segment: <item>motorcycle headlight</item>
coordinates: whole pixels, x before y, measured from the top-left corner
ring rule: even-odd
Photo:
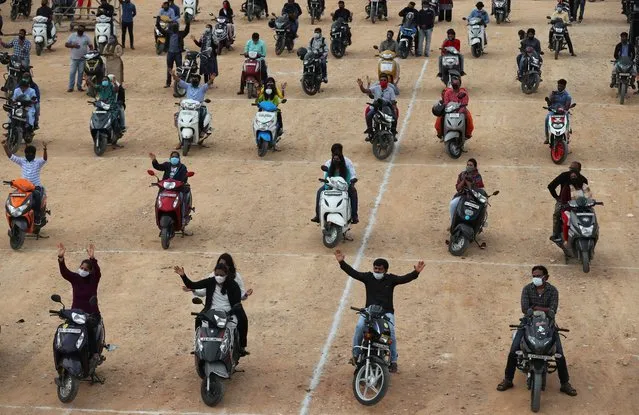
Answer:
[[[556,129],[562,128],[563,126],[563,124],[560,124],[552,123],[552,127]]]
[[[79,349],[80,349],[83,343],[85,337],[85,333],[83,330],[77,341],[76,342],[76,348]]]
[[[11,205],[9,200],[7,200],[6,205],[6,207],[9,213],[12,217],[19,217],[23,215],[23,214],[30,205],[30,198],[27,202],[22,205],[18,207],[15,207]]]
[[[15,112],[16,116],[21,117],[24,115],[24,110],[22,109],[17,109]]]
[[[83,314],[72,312],[72,319],[74,323],[79,324],[85,324],[86,322],[86,316],[87,315]]]
[[[589,237],[592,235],[593,231],[593,226],[585,226],[579,225],[580,232],[581,232],[583,236],[588,237]]]

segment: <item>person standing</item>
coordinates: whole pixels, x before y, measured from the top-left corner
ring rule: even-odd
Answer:
[[[452,18],[453,0],[439,0],[439,5],[438,9],[439,13],[438,17],[438,21],[444,21],[451,22]]]
[[[122,40],[122,47],[125,48],[126,32],[128,30],[130,41],[130,47],[133,51],[134,49],[133,21],[137,13],[135,4],[130,1],[132,0],[119,0],[121,5],[121,18]]]
[[[24,66],[30,66],[30,60],[31,42],[28,40],[26,40],[26,29],[20,29],[18,37],[13,39],[8,44],[0,40],[0,45],[5,48],[13,48],[13,57],[20,59],[21,64]]]
[[[435,12],[431,6],[427,3],[423,1],[421,10],[417,12],[416,21],[418,30],[417,39],[416,56],[422,56],[422,48],[425,42],[425,49],[423,49],[423,54],[426,58],[430,56],[431,41],[435,18]]]
[[[156,27],[160,33],[166,38],[165,46],[165,50],[167,53],[167,71],[165,88],[171,87],[171,75],[174,63],[177,68],[182,67],[182,52],[184,49],[184,38],[189,34],[190,28],[190,21],[186,22],[184,31],[179,31],[179,24],[175,21],[169,24],[168,30],[163,29],[160,25],[160,18],[158,15],[156,22]]]
[[[208,83],[212,75],[216,77],[218,76],[217,54],[217,46],[215,43],[212,33],[212,26],[208,23],[199,41],[195,36],[190,36],[196,46],[200,47],[200,51],[201,55],[200,60],[201,62],[199,72],[204,77],[204,81]]]
[[[76,82],[77,90],[83,93],[82,82],[85,60],[84,56],[88,53],[88,51],[93,49],[90,38],[84,34],[85,30],[84,25],[79,25],[76,32],[70,36],[64,46],[71,49],[71,56],[69,84],[67,92],[73,92],[74,88],[74,79]]]

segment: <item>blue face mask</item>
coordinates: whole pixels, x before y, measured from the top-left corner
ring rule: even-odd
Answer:
[[[109,85],[109,81],[107,80],[103,80],[101,84],[102,86],[107,87]]]
[[[171,165],[176,166],[179,164],[180,160],[178,157],[171,157],[169,160],[171,164]]]

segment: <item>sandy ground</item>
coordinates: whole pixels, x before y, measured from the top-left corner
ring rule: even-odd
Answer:
[[[388,413],[505,414],[529,410],[529,394],[519,373],[514,390],[501,394],[494,390],[502,375],[511,336],[506,325],[517,322],[521,287],[528,282],[531,264],[546,263],[561,294],[559,323],[572,330],[563,342],[577,398],[558,394],[558,380],[553,374],[542,400],[542,413],[591,414],[638,414],[637,298],[639,265],[634,248],[639,243],[637,181],[632,172],[638,160],[633,123],[638,97],[619,107],[609,86],[612,50],[626,26],[616,1],[587,3],[586,22],[570,29],[578,58],[562,53],[557,62],[546,54],[541,91],[525,97],[514,79],[518,29],[535,27],[544,45],[547,37],[546,16],[555,2],[514,0],[511,24],[489,27],[489,52],[480,59],[471,58],[461,17],[472,9],[471,1],[456,1],[454,27],[462,41],[470,100],[477,128],[466,155],[477,158],[487,188],[501,190],[491,206],[486,251],[472,246],[466,258],[451,258],[444,245],[448,206],[456,176],[466,160],[451,161],[435,136],[430,108],[441,89],[434,58],[417,84],[425,58],[402,60],[402,94],[399,102],[403,124],[413,90],[417,88],[384,196],[372,217],[375,200],[389,163],[375,160],[363,138],[362,109],[367,98],[359,93],[354,78],[377,73],[371,44],[379,44],[388,28],[397,29],[400,4],[391,5],[392,20],[374,25],[364,19],[363,0],[346,4],[355,14],[353,45],[342,60],[329,59],[329,83],[317,97],[305,97],[298,82],[302,65],[294,54],[274,58],[272,32],[264,23],[237,18],[237,50],[255,30],[267,41],[269,70],[281,81],[287,81],[289,102],[283,108],[286,131],[280,151],[258,160],[250,134],[253,111],[248,99],[236,96],[242,60],[237,51],[219,57],[221,74],[210,94],[215,129],[209,149],[194,149],[185,162],[197,175],[191,179],[196,210],[189,239],[175,238],[169,251],[161,251],[153,215],[154,191],[148,187],[149,150],[167,158],[176,138],[172,115],[177,101],[163,88],[165,58],[154,55],[152,29],[155,4],[137,1],[136,51],[124,51],[129,130],[119,150],[108,150],[103,158],[94,157],[88,127],[91,108],[80,93],[67,94],[68,53],[59,41],[54,51],[31,59],[43,96],[42,120],[36,143],[50,141],[50,160],[43,173],[53,217],[45,229],[50,240],[28,240],[20,252],[12,252],[7,240],[1,249],[0,414],[211,413],[201,401],[191,355],[193,306],[170,267],[180,263],[194,279],[206,275],[220,252],[231,251],[254,294],[245,304],[250,319],[249,356],[227,387],[223,403],[213,413],[299,413],[347,281],[321,242],[319,229],[310,223],[320,163],[328,158],[331,144],[340,141],[358,169],[361,223],[352,231],[353,241],[341,246],[353,263],[367,227],[372,231],[363,250],[362,268],[367,268],[374,257],[386,256],[394,273],[408,272],[419,257],[427,260],[427,268],[416,282],[395,291],[400,373],[393,376],[390,391],[378,406],[368,410],[357,403],[351,391],[352,369],[347,363],[355,316],[345,310],[309,409],[312,414]],[[83,258],[83,246],[94,241],[103,273],[99,296],[109,342],[120,346],[99,370],[108,380],[101,386],[82,385],[74,404],[63,408],[56,398],[50,340],[57,322],[47,316],[52,292],[70,301],[70,287],[58,274],[54,248],[58,240],[67,243],[71,268]],[[548,241],[553,203],[544,187],[564,167],[553,166],[543,142],[543,98],[562,76],[576,102],[571,160],[581,160],[596,197],[607,205],[597,210],[602,232],[591,274],[584,275],[577,264],[564,265],[560,251]],[[346,304],[362,305],[365,297],[362,285],[355,283]],[[19,170],[5,159],[0,166],[2,179],[16,178]],[[304,44],[313,30],[305,13],[299,33]],[[437,24],[432,45],[440,45],[449,26]],[[5,34],[31,23],[5,19]],[[203,1],[204,12],[218,11],[219,5]],[[203,19],[192,26],[197,36],[204,27]],[[330,25],[325,19],[320,23],[327,35]],[[278,11],[281,0],[270,6]]]

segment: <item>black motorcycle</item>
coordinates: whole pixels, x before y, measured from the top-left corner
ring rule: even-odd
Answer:
[[[11,6],[10,17],[11,21],[15,21],[20,13],[27,18],[30,16],[32,5],[32,0],[11,0]]]
[[[509,15],[507,11],[506,2],[508,0],[492,0],[492,8],[495,19],[497,24],[502,24],[500,23],[505,22]]]
[[[330,49],[333,56],[338,59],[343,57],[346,49],[349,44],[349,39],[348,35],[349,29],[348,23],[344,21],[344,19],[340,17],[332,24],[331,29],[331,42]]]
[[[118,108],[111,108],[111,105],[99,100],[88,102],[95,107],[90,120],[90,131],[94,144],[94,151],[97,156],[103,155],[108,143],[113,146],[117,146],[117,141],[123,137],[123,131],[121,125],[120,114]]]
[[[373,24],[378,20],[387,20],[387,5],[385,0],[369,0],[367,5],[365,7],[365,12],[366,14]]]
[[[567,49],[567,44],[565,36],[568,31],[568,26],[570,26],[570,23],[565,23],[562,19],[557,19],[548,23],[552,25],[553,36],[552,34],[552,40],[550,45],[550,49],[554,51],[554,58],[557,59],[561,50]],[[547,19],[551,19],[551,17],[547,15]]]
[[[322,78],[321,55],[305,48],[300,48],[297,53],[299,57],[303,62],[303,74],[301,80],[302,87],[305,93],[311,96],[317,94],[320,90]]]
[[[100,85],[103,79],[106,75],[106,60],[97,50],[93,50],[84,55],[85,62],[84,67],[84,72],[91,82],[87,82],[88,89],[86,94],[94,98],[96,97],[96,92],[95,85]]]
[[[25,73],[30,74],[32,66],[23,65],[21,60],[14,55],[10,55],[5,52],[0,52],[0,64],[7,65],[7,73],[4,74],[5,82],[4,86],[0,88],[0,90],[4,91],[6,98],[11,99],[14,91],[17,87],[19,81]]]
[[[8,113],[9,118],[9,122],[3,124],[2,127],[7,130],[7,146],[12,154],[17,152],[22,141],[29,145],[33,140],[34,134],[33,130],[28,124],[28,110],[34,103],[30,100],[23,100],[19,99],[15,101],[7,100],[7,103],[3,104],[3,110]]]
[[[524,53],[521,58],[523,61],[523,69],[520,76],[521,89],[524,94],[531,94],[537,91],[541,80],[541,67],[542,63],[540,57],[535,53],[531,55]]]
[[[294,36],[291,30],[291,23],[287,15],[285,14],[279,17],[272,13],[273,18],[269,21],[268,26],[275,31],[274,37],[276,42],[275,48],[275,52],[279,57],[286,47],[289,53],[294,49]]]
[[[178,68],[176,72],[180,79],[187,83],[190,82],[191,75],[198,74],[199,69],[198,60],[201,54],[196,51],[187,51],[183,62],[182,66]],[[184,97],[186,94],[186,89],[179,87],[177,80],[174,84],[174,97]]]
[[[521,341],[520,349],[517,353],[517,368],[527,375],[527,386],[531,393],[531,409],[534,413],[539,411],[541,402],[541,391],[545,390],[547,374],[555,372],[557,368],[556,359],[562,356],[556,354],[556,337],[561,332],[569,332],[569,330],[556,327],[553,312],[549,311],[548,315],[541,311],[535,311],[520,319],[520,325],[510,325],[511,329],[524,330],[524,335]]]
[[[95,373],[97,367],[102,364],[105,358],[102,354],[104,349],[112,350],[111,346],[105,345],[105,332],[104,325],[100,317],[90,314],[78,309],[66,309],[59,295],[55,294],[50,297],[53,302],[62,304],[62,310],[49,310],[50,315],[56,315],[65,322],[58,326],[53,342],[53,350],[55,369],[58,375],[55,380],[59,400],[64,403],[72,402],[77,395],[80,381],[87,380],[92,384],[96,383],[103,384],[104,380]],[[98,356],[92,356],[89,346],[88,336],[89,332],[87,325],[96,325],[95,336]],[[90,300],[92,304],[97,304],[97,299],[94,295]]]
[[[315,24],[316,21],[319,21],[324,11],[319,0],[309,0],[308,12],[311,18],[311,24]]]
[[[191,314],[201,321],[201,326],[196,329],[195,336],[195,365],[198,376],[202,379],[201,388],[201,398],[205,404],[212,407],[216,405],[222,400],[224,392],[221,379],[230,379],[236,370],[240,357],[240,347],[239,332],[237,328],[237,320],[233,315],[233,311],[242,305],[238,304],[233,307],[230,313],[222,310],[210,309],[204,312]],[[196,297],[191,301],[195,304],[202,304],[202,300]]]
[[[368,104],[374,112],[372,126],[373,132],[370,141],[372,145],[372,151],[376,159],[383,160],[389,157],[393,151],[396,139],[392,131],[392,127],[395,120],[395,115],[393,107],[394,102],[390,103],[379,99],[374,102]]]
[[[244,12],[249,22],[251,22],[254,18],[261,19],[263,16],[264,11],[261,5],[257,4],[255,0],[247,0],[241,7],[241,11]]]
[[[633,0],[622,0],[623,13],[626,17],[627,19],[627,23],[631,23],[632,21],[633,4]]]
[[[621,57],[616,61],[610,61],[615,64],[616,72],[616,86],[620,104],[622,105],[624,104],[626,95],[632,79],[633,60],[629,57]]]
[[[455,256],[462,256],[471,242],[475,241],[479,234],[482,232],[487,220],[487,206],[489,206],[488,199],[500,193],[496,190],[492,195],[488,195],[482,190],[475,190],[466,188],[461,196],[454,213],[450,229],[451,240],[447,241],[449,252]],[[485,249],[485,242],[479,246]]]
[[[353,380],[353,393],[360,404],[368,406],[374,405],[381,401],[387,392],[390,381],[389,367],[391,362],[390,347],[392,341],[391,334],[391,322],[385,315],[383,308],[378,305],[370,305],[368,309],[351,307],[351,310],[357,311],[365,320],[363,338],[361,345],[357,346],[360,350],[357,360]]]

